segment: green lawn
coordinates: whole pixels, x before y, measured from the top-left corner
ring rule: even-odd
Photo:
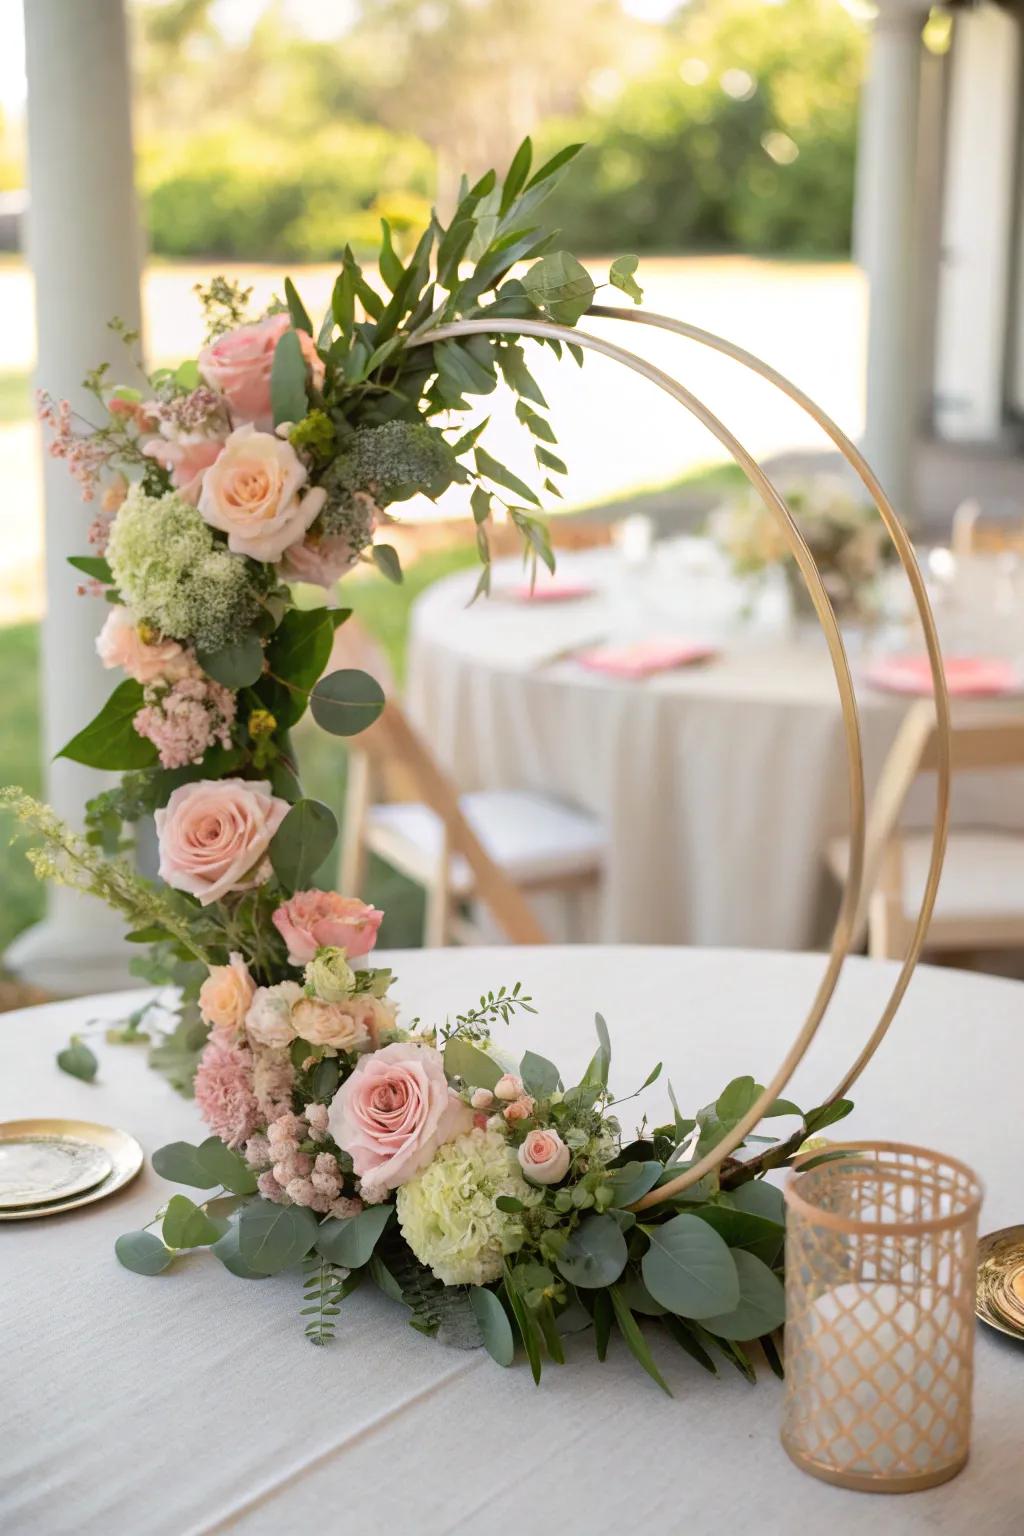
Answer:
[[[38,693],[39,666],[38,625],[28,624],[0,629],[0,673],[6,680],[0,727],[0,784],[14,783],[37,795],[41,789]],[[402,586],[394,586],[377,575],[349,584],[345,598],[386,651],[398,677],[403,677],[406,634],[411,604],[424,587],[452,571],[475,563],[475,553],[469,548],[424,556],[407,574]],[[0,951],[42,912],[43,896],[21,850],[0,839]],[[418,944],[422,921],[422,899],[418,889],[377,862],[371,868],[365,897],[384,909],[387,915],[380,942],[396,947]],[[305,789],[340,813],[344,798],[346,755],[344,745],[306,720],[297,733]]]

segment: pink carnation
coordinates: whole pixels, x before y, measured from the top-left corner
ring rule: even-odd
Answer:
[[[231,1043],[218,1035],[208,1041],[199,1062],[194,1082],[195,1102],[210,1130],[230,1147],[237,1147],[253,1136],[261,1122],[261,1114],[252,1089],[252,1054],[247,1048]]]
[[[338,893],[312,889],[298,892],[276,909],[271,918],[287,944],[290,963],[297,966],[310,962],[321,947],[343,948],[348,956],[364,956],[374,948],[384,913],[356,898],[342,896]]]

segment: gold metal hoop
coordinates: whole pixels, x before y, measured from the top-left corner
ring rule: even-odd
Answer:
[[[679,402],[720,441],[775,517],[804,579],[827,642],[840,697],[847,754],[851,832],[848,874],[824,975],[804,1023],[777,1072],[744,1117],[708,1153],[667,1184],[636,1202],[636,1210],[690,1187],[721,1164],[759,1122],[772,1101],[781,1095],[806,1053],[824,1017],[849,950],[860,899],[863,876],[865,825],[864,778],[859,717],[851,672],[836,617],[814,559],[782,496],[751,454],[702,401],[672,377],[636,355],[599,337],[544,320],[500,318],[456,321],[410,342],[411,346],[476,334],[529,335],[595,350],[647,378]],[[937,887],[948,816],[948,702],[930,607],[910,544],[887,500],[888,518],[882,513],[911,583],[927,639],[937,701],[941,694],[946,712],[940,711],[940,795],[947,803],[937,821],[929,881],[905,979],[878,1028],[833,1097],[837,1097],[863,1069],[888,1026],[920,950]],[[752,356],[711,335],[663,317],[649,317],[594,306],[591,313],[659,325],[714,346],[755,368],[800,402],[799,392]],[[822,423],[859,473],[856,452],[822,412]],[[885,494],[869,485],[881,513]],[[947,774],[941,773],[944,749]],[[875,481],[862,459],[863,470]],[[818,409],[805,402],[813,415]]]

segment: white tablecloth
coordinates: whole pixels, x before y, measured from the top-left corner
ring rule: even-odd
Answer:
[[[744,627],[735,583],[688,569],[670,546],[653,573],[626,574],[613,551],[564,558],[558,575],[594,581],[595,596],[561,603],[520,603],[499,595],[519,579],[517,564],[497,566],[494,599],[467,607],[476,574],[460,573],[429,588],[413,609],[407,701],[412,715],[461,789],[516,788],[543,791],[587,809],[599,819],[608,838],[607,876],[589,932],[557,931],[560,915],[548,900],[542,917],[559,938],[805,949],[825,941],[837,908],[837,894],[823,867],[826,842],[849,829],[846,759],[836,683],[822,636],[809,628],[793,639],[770,611]],[[644,635],[680,634],[723,646],[714,662],[635,681],[616,681],[556,655],[592,642]],[[1024,774],[1011,785],[973,774],[955,787],[954,823],[1024,827]],[[865,767],[873,784],[906,709],[907,700],[860,688]],[[908,807],[911,821],[927,826],[934,802],[934,784],[921,781]],[[851,665],[861,673],[866,658],[850,636]]]
[[[539,1391],[522,1361],[503,1372],[481,1352],[452,1352],[406,1327],[401,1310],[367,1285],[344,1303],[335,1345],[316,1351],[302,1338],[297,1275],[238,1281],[203,1254],[152,1280],[120,1269],[111,1250],[116,1235],[148,1221],[170,1188],[147,1168],[135,1184],[111,1200],[63,1217],[0,1226],[4,1380],[0,1401],[0,1527],[7,1536],[203,1536],[216,1532],[426,1536],[513,1527],[546,1536],[620,1536],[624,1533],[829,1532],[831,1536],[1007,1536],[1020,1531],[1024,1492],[1020,1428],[1024,1348],[979,1328],[974,1445],[968,1469],[946,1488],[885,1499],[833,1489],[796,1471],[778,1445],[781,1387],[766,1370],[755,1389],[730,1371],[716,1382],[654,1333],[651,1342],[676,1397],[669,1402],[616,1342],[602,1367],[587,1336],[573,1341],[567,1366],[547,1369]],[[521,979],[541,1009],[507,1037],[515,1049],[540,1048],[572,1074],[591,1054],[593,1010],[605,1012],[614,1038],[613,1086],[629,1091],[661,1057],[684,1106],[708,1102],[736,1072],[771,1073],[820,974],[820,957],[716,951],[551,949],[414,952],[395,956],[404,1015],[436,1019],[473,1001],[485,987]],[[1024,1219],[1020,1166],[1020,1084],[1024,1076],[1024,985],[926,967],[917,976],[888,1042],[857,1088],[851,1135],[902,1138],[961,1156],[987,1184],[982,1231]],[[71,1028],[124,1010],[124,996],[56,1005],[0,1017],[0,1119],[55,1115],[96,1119],[134,1131],[148,1152],[170,1140],[199,1138],[198,1114],[148,1071],[134,1048],[101,1047],[101,1074],[93,1086],[57,1073],[52,1056]],[[844,975],[833,1021],[792,1091],[805,1104],[831,1088],[879,1009],[895,968],[857,960]],[[656,1114],[668,1109],[661,1082],[646,1097]]]

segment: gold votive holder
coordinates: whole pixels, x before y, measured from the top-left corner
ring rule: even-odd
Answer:
[[[954,1477],[967,1462],[970,1444],[977,1226],[983,1188],[974,1173],[959,1161],[925,1149],[887,1141],[832,1145],[800,1159],[787,1183],[784,1449],[798,1466],[815,1477],[847,1488],[892,1493],[927,1489]]]

